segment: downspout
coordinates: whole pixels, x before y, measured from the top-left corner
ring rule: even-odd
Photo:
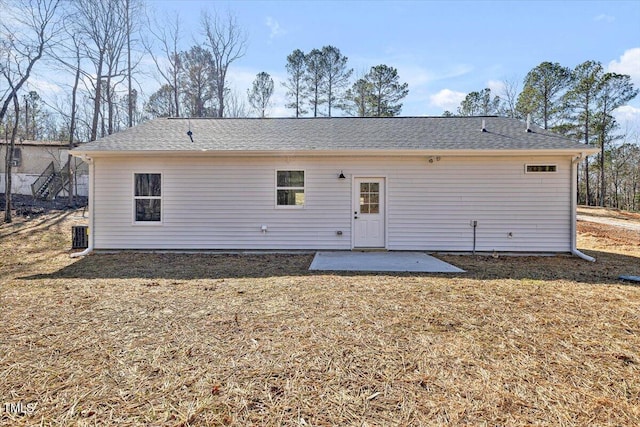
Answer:
[[[584,158],[584,154],[580,154],[580,155],[572,159],[571,166],[571,183],[570,187],[571,195],[571,253],[575,256],[591,262],[596,262],[595,258],[580,252],[577,248],[577,229],[576,225],[577,199],[577,163]]]
[[[95,179],[94,162],[92,158],[82,155],[82,160],[88,163],[89,167],[89,227],[88,225],[89,236],[88,247],[81,252],[73,253],[70,256],[73,258],[85,256],[89,254],[93,251],[94,247],[94,214],[95,210],[94,207],[95,203],[94,198],[94,183]]]

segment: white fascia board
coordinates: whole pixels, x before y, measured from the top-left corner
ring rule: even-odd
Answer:
[[[421,149],[409,150],[242,150],[230,150],[226,151],[212,150],[173,150],[101,151],[74,149],[69,153],[76,157],[135,157],[139,156],[150,157],[188,157],[201,156],[224,157],[312,157],[363,156],[370,157],[393,156],[418,156],[491,157],[538,156],[588,155],[598,153],[598,149],[585,147],[584,149],[550,149],[528,150],[509,150],[505,149],[491,150],[472,149],[468,150],[425,150]]]

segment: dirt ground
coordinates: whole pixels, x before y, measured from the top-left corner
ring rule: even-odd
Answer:
[[[601,224],[610,225],[619,228],[631,230],[636,232],[640,232],[640,213],[628,212],[602,208],[582,206],[578,208],[577,217],[578,221],[587,222],[593,222]]]
[[[460,274],[337,274],[308,272],[312,255],[282,255],[150,254],[130,252],[94,255],[70,260],[70,225],[85,223],[81,210],[46,214],[0,227],[0,425],[15,425],[300,426],[469,425],[640,426],[640,285],[619,280],[621,274],[640,275],[640,233],[616,226],[580,220],[578,248],[598,259],[594,264],[571,256],[533,257],[447,256],[442,258],[468,271]]]

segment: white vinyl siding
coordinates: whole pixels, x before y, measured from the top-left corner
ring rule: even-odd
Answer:
[[[246,158],[187,157],[183,158],[96,158],[95,163],[95,248],[103,249],[352,249],[352,177],[357,176],[384,176],[386,180],[386,247],[391,250],[470,251],[473,244],[472,220],[478,221],[476,251],[566,252],[570,250],[570,157],[513,158],[443,157],[430,164],[424,156],[377,158],[373,157],[293,158],[254,157]],[[138,227],[131,223],[131,190],[133,173],[146,170],[162,170],[162,227]],[[305,170],[305,209],[280,209],[274,205],[274,170]],[[526,174],[522,164],[557,164],[557,173]],[[348,179],[337,179],[341,169]],[[267,232],[262,232],[261,225],[267,225]]]

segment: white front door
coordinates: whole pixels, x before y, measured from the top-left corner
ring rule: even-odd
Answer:
[[[384,205],[385,197],[385,178],[354,178],[354,204],[353,208],[354,216],[354,248],[385,248],[385,209]]]

